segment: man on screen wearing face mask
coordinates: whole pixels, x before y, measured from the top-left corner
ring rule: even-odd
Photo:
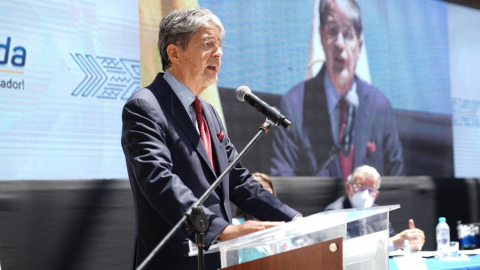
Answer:
[[[341,197],[326,207],[325,211],[355,208],[358,209],[368,208],[374,206],[379,206],[373,203],[378,197],[380,193],[379,188],[380,190],[381,179],[380,175],[376,169],[368,165],[364,165],[355,169],[352,174],[348,176],[345,186],[346,196]],[[390,235],[389,250],[392,251],[398,249],[404,248],[405,240],[409,240],[411,250],[421,250],[422,247],[425,241],[425,236],[423,231],[415,227],[414,222],[411,218],[409,221],[409,229],[403,231],[397,234],[396,233],[391,224],[389,224]]]

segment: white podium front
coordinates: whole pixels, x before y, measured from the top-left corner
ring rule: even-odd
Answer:
[[[388,270],[389,211],[400,208],[399,205],[388,206],[376,207],[360,210],[350,209],[324,212],[312,215],[299,220],[275,227],[217,244],[209,252],[221,251],[221,268],[228,267],[258,259],[294,250],[337,238],[343,238],[343,270]]]

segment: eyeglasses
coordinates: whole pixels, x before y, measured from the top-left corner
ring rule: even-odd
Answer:
[[[216,42],[212,40],[208,40],[210,41],[204,41],[204,49],[207,51],[212,51],[216,48],[218,49],[225,50],[225,45],[221,42]]]
[[[363,191],[368,190],[369,194],[373,196],[374,196],[378,193],[378,189],[372,188],[368,188],[368,189],[364,187],[360,184],[355,184],[351,183],[352,189],[353,187],[354,192],[365,192]]]
[[[329,22],[325,27],[325,29],[327,33],[328,41],[331,42],[337,39],[340,32],[341,34],[342,32],[343,39],[346,41],[352,41],[355,39],[356,35],[355,31],[352,25],[349,23]]]

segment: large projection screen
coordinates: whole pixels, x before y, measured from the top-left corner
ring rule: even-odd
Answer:
[[[234,98],[236,88],[244,84],[272,105],[280,107],[290,91],[303,82],[316,78],[325,63],[326,56],[321,42],[318,0],[281,1],[144,1],[120,0],[68,2],[62,1],[2,1],[0,45],[0,180],[110,179],[127,178],[125,162],[120,143],[122,106],[133,92],[148,85],[161,68],[156,47],[159,19],[173,8],[199,6],[210,9],[220,18],[226,30],[224,54],[218,84],[211,87],[202,97],[213,104],[224,118],[229,137],[241,149],[258,128],[257,119],[263,119],[256,111]],[[376,166],[385,175],[428,175],[436,177],[461,178],[480,177],[478,162],[480,150],[480,70],[477,66],[480,55],[480,11],[440,1],[428,0],[358,0],[362,19],[362,44],[355,71],[357,79],[386,99],[392,111],[372,111],[373,119],[380,121],[382,113],[395,120],[392,125],[387,125],[391,136],[398,136],[398,141],[390,144],[374,135],[355,145],[357,162]],[[290,135],[283,134],[277,129],[263,138],[242,163],[252,171],[260,171],[276,175],[318,175],[314,169],[319,167],[335,139],[335,132],[329,124],[317,126],[310,123],[296,132],[302,139],[284,144]],[[394,170],[386,157],[390,155],[389,149],[401,150],[402,170]],[[309,107],[300,106],[289,113],[297,114],[321,114]],[[365,132],[379,134],[389,132],[363,127],[354,134],[359,138]],[[312,145],[316,147],[306,148],[302,136]],[[305,162],[315,164],[304,170]],[[278,170],[279,166],[293,169]]]

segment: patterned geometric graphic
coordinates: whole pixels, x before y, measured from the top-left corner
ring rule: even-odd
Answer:
[[[78,85],[71,94],[73,96],[90,97],[127,100],[136,90],[140,89],[140,62],[135,60],[97,56],[95,57],[89,54],[69,53],[86,76]]]
[[[479,116],[480,102],[479,100],[467,99],[455,97],[452,97],[453,113],[453,123],[455,126],[476,127],[480,127],[480,120]]]

